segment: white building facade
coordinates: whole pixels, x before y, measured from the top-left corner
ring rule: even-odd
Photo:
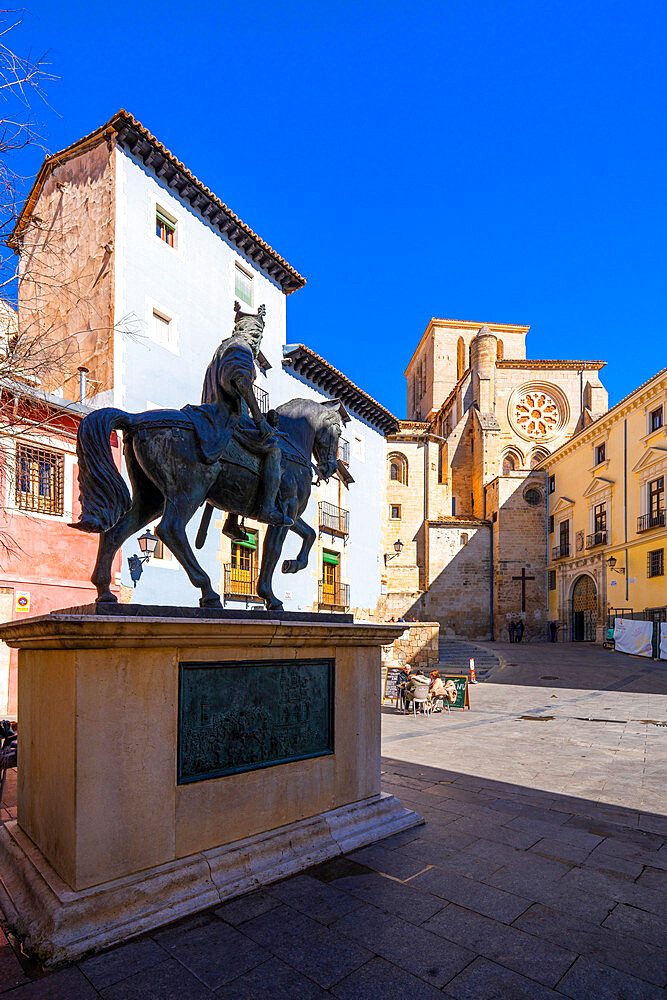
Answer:
[[[211,193],[133,117],[122,111],[102,129],[45,162],[21,217],[26,232],[35,205],[44,218],[51,193],[71,200],[68,218],[78,212],[80,226],[95,227],[90,198],[81,188],[92,179],[95,155],[95,178],[106,170],[107,183],[94,200],[109,196],[110,229],[104,253],[110,258],[109,305],[110,313],[107,345],[79,337],[79,348],[68,360],[67,379],[79,366],[92,367],[89,406],[111,405],[132,412],[156,408],[176,408],[199,401],[205,370],[219,343],[232,334],[236,299],[248,313],[266,306],[262,366],[257,375],[258,396],[264,410],[299,396],[322,400],[340,396],[348,415],[341,454],[353,481],[348,489],[338,477],[314,489],[304,518],[318,533],[307,570],[280,578],[280,563],[273,580],[275,592],[289,610],[375,608],[381,590],[384,435],[396,426],[393,416],[304,345],[287,346],[286,295],[304,286],[305,280]],[[234,548],[221,533],[222,517],[213,518],[206,543],[197,555],[228,607],[260,606],[253,589],[261,556],[263,526],[250,523],[250,544]],[[161,545],[155,558],[146,563],[131,600],[145,604],[196,606],[199,595],[176,560]],[[131,588],[127,557],[139,551],[136,538],[124,545],[121,583]],[[292,559],[300,545],[299,538],[289,532],[283,556]],[[196,514],[187,530],[193,543],[200,518]],[[85,239],[72,246],[72,255],[87,252]],[[106,377],[96,359],[101,351],[107,358]],[[68,312],[62,309],[63,334],[68,328]],[[105,143],[109,159],[102,163]]]

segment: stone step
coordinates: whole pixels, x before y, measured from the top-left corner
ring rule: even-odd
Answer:
[[[500,662],[499,658],[491,651],[464,640],[441,638],[439,645],[439,669],[443,667],[445,672],[450,672],[454,668],[462,673],[469,674],[469,661],[472,657],[475,662],[476,678],[483,681]]]

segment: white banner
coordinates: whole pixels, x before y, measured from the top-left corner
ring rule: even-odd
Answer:
[[[667,623],[661,623],[660,628],[660,659],[667,660]]]
[[[621,652],[641,656],[652,657],[653,653],[652,647],[653,621],[643,621],[615,618],[614,638],[615,642],[615,649]]]

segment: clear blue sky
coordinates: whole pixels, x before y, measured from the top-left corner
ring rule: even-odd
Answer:
[[[125,107],[165,143],[196,175],[308,279],[306,287],[288,298],[288,341],[308,343],[399,416],[405,416],[405,366],[431,316],[532,325],[527,352],[535,358],[601,358],[610,362],[602,374],[613,403],[666,364],[666,64],[667,5],[663,2],[603,0],[452,0],[400,3],[393,0],[178,3],[171,2],[55,3],[40,0],[31,6],[17,47],[47,50],[57,81],[48,87],[51,108],[39,110],[49,151],[64,147]],[[40,157],[26,154],[20,165],[24,174],[35,174]]]

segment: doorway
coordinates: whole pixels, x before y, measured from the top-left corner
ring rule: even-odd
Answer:
[[[597,626],[597,609],[598,605],[597,588],[592,578],[587,575],[582,575],[575,582],[572,595],[572,641],[595,641]]]

